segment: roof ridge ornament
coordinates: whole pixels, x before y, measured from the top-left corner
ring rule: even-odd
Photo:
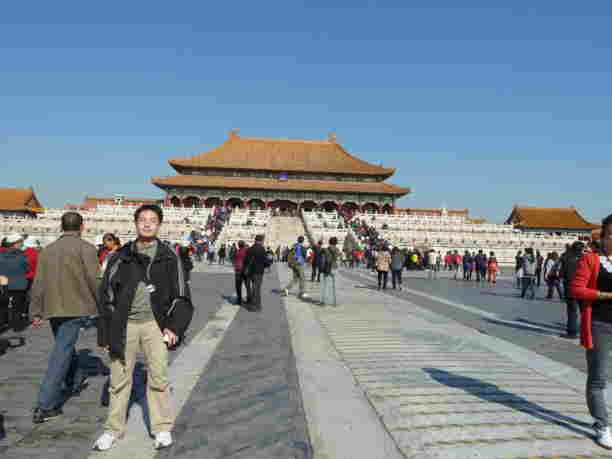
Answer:
[[[240,130],[236,128],[237,129],[231,129],[229,134],[229,138],[231,139],[234,138],[238,138],[239,136]]]
[[[337,143],[337,135],[335,130],[333,130],[329,132],[328,137],[328,141],[331,143]]]

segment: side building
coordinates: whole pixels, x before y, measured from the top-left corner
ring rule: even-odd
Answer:
[[[42,206],[32,187],[28,188],[0,188],[0,216],[11,217],[35,217],[38,213],[42,211]]]
[[[505,223],[513,225],[515,229],[525,233],[542,233],[560,236],[571,236],[585,238],[590,238],[593,230],[600,227],[589,222],[573,207],[567,208],[548,208],[532,206],[515,206]]]
[[[232,131],[229,137],[221,146],[189,158],[170,159],[169,163],[179,175],[152,179],[152,183],[166,192],[165,205],[177,207],[205,207],[226,206],[232,208],[291,210],[311,210],[316,208],[327,210],[393,212],[396,200],[409,193],[409,189],[389,184],[384,182],[395,173],[395,169],[378,166],[364,161],[350,154],[336,140],[333,134],[326,140],[282,139],[241,137],[237,131]]]

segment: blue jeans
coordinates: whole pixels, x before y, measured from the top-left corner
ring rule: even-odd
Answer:
[[[321,282],[321,303],[323,304],[335,306],[337,305],[336,298],[335,280],[335,276],[334,272],[329,274],[323,274]]]
[[[526,276],[521,278],[521,287],[522,289],[521,298],[525,298],[528,289],[530,292],[530,299],[535,299],[536,294],[535,289],[535,278],[530,276]]]
[[[47,371],[41,386],[38,398],[38,407],[44,409],[54,409],[60,407],[64,399],[62,395],[63,385],[70,391],[78,388],[82,383],[84,376],[78,365],[78,358],[74,348],[78,340],[81,328],[88,328],[92,326],[92,319],[85,317],[75,318],[51,318],[50,322],[55,336],[55,344],[51,353]]]
[[[608,376],[608,359],[609,355],[612,350],[612,325],[602,322],[592,321],[592,331],[594,348],[586,351],[588,374],[586,393],[587,403],[590,413],[595,420],[599,427],[606,427],[609,425],[607,404],[605,398],[605,392]]]

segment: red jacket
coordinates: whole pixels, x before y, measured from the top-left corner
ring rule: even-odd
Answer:
[[[39,254],[38,250],[31,248],[27,248],[23,251],[26,257],[30,268],[26,276],[27,279],[33,279],[36,273]]]
[[[600,253],[592,252],[586,254],[579,260],[575,276],[570,285],[570,295],[575,298],[583,301],[581,309],[581,344],[587,349],[593,349],[592,326],[592,303],[598,299],[598,292],[597,285],[600,268]]]

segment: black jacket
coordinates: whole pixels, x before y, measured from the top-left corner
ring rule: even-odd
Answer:
[[[263,274],[265,270],[270,264],[267,256],[266,249],[260,244],[256,243],[248,249],[247,252],[244,263],[244,267],[243,271],[246,276],[249,277],[256,274]]]
[[[563,279],[565,283],[569,283],[574,279],[577,268],[578,262],[582,257],[582,252],[578,252],[572,249],[570,249],[563,253],[560,258],[561,264],[560,274]]]
[[[100,287],[99,297],[98,344],[105,347],[109,346],[110,357],[125,360],[125,349],[128,315],[139,282],[146,280],[146,272],[150,258],[136,252],[134,242],[129,242],[110,260]],[[185,278],[185,272],[180,258],[170,247],[158,240],[158,248],[150,270],[150,281],[157,289],[151,295],[154,316],[161,330],[167,328],[176,334],[181,341],[192,319],[193,311],[188,284]]]

